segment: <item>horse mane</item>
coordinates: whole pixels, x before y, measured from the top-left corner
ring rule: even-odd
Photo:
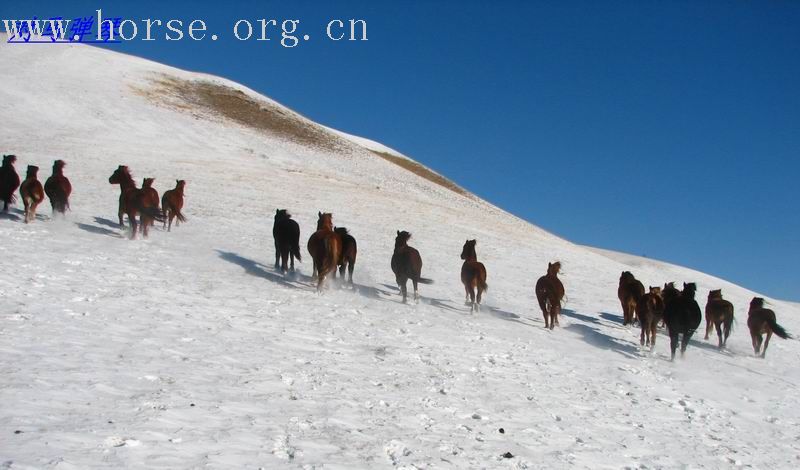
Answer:
[[[342,235],[347,235],[349,234],[349,230],[347,228],[343,227],[335,227],[334,230],[334,232],[339,234]]]
[[[15,155],[11,154],[7,155],[3,155],[3,166],[5,166],[8,164],[12,164],[16,162],[17,158]]]

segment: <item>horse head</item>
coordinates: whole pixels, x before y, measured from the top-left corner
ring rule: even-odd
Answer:
[[[473,260],[471,261],[477,260],[476,250],[475,248],[476,244],[476,240],[475,239],[471,240],[466,240],[462,250],[461,257],[462,260]]]
[[[151,188],[155,178],[144,178],[143,181],[142,188]]]
[[[62,160],[59,159],[54,161],[52,169],[53,174],[62,174],[66,163]]]
[[[561,264],[559,261],[557,261],[553,263],[548,263],[547,275],[550,276],[556,276],[560,272]]]
[[[109,184],[129,184],[133,182],[132,176],[131,176],[127,166],[123,165],[120,165],[109,178]]]
[[[411,238],[411,233],[410,233],[406,231],[397,231],[397,235],[395,241],[395,247],[396,249],[403,246],[407,245],[407,241]]]
[[[318,217],[317,230],[321,230],[324,229],[329,230],[333,230],[332,213],[326,213],[318,212]]]
[[[721,289],[716,289],[718,290],[711,290],[708,295],[708,299],[711,300],[721,300],[722,296]]]
[[[13,165],[16,162],[17,158],[15,155],[4,155],[3,158],[3,166],[9,165]]]
[[[660,297],[662,295],[662,291],[661,287],[655,286],[649,286],[649,293]]]
[[[697,288],[695,283],[691,282],[692,283],[684,283],[684,287],[682,293],[684,295],[688,297],[689,298],[694,299]]]
[[[279,221],[289,219],[291,218],[291,215],[289,214],[287,209],[276,209],[276,212],[274,218],[275,221]]]
[[[34,165],[28,165],[27,170],[26,178],[36,178],[38,173],[39,167]]]
[[[758,310],[759,309],[764,308],[765,299],[760,297],[754,297],[750,303],[750,311]]]

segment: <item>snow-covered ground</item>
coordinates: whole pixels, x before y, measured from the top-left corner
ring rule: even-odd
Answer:
[[[390,163],[362,146],[387,152],[387,148],[301,121],[339,141],[335,151],[243,124],[155,91],[165,78],[206,81],[234,88],[290,117],[292,112],[232,82],[86,46],[11,46],[0,40],[0,152],[18,154],[17,171],[36,163],[45,179],[54,158],[64,158],[75,190],[66,220],[50,220],[46,202],[36,223],[24,225],[18,211],[0,220],[0,468],[437,468],[714,468],[738,465],[760,468],[796,468],[800,461],[800,349],[796,340],[773,339],[766,359],[754,359],[746,326],[746,307],[754,292],[699,272],[651,260],[574,245],[473,197],[461,196]],[[646,284],[695,281],[701,306],[709,289],[719,287],[736,308],[737,322],[727,351],[720,352],[698,332],[684,359],[668,362],[668,340],[661,334],[654,352],[639,349],[638,330],[622,327],[616,291],[620,271],[629,269]],[[289,208],[302,227],[302,252],[319,210],[333,212],[335,224],[348,227],[360,243],[354,290],[332,288],[319,296],[309,282],[310,263],[306,256],[297,278],[285,278],[273,270],[272,217],[276,208]],[[116,226],[118,188],[106,181],[118,164],[129,165],[137,179],[154,176],[159,193],[174,186],[174,179],[187,179],[186,214],[190,221],[169,233],[156,229],[148,240],[128,241]],[[423,274],[436,284],[421,286],[422,302],[417,306],[401,305],[389,265],[396,230],[410,230],[424,261]],[[553,259],[563,261],[567,301],[560,329],[545,331],[532,286]],[[489,289],[482,312],[470,315],[459,279],[461,246],[466,238],[477,238],[479,259],[487,265]],[[800,333],[799,305],[770,300],[785,328]]]

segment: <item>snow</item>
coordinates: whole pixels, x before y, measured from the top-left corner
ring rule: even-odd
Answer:
[[[755,293],[703,273],[647,259],[583,247],[554,236],[476,198],[459,196],[370,154],[360,139],[339,153],[296,145],[212,115],[160,106],[138,92],[163,75],[223,83],[256,94],[230,82],[87,46],[17,46],[0,43],[0,108],[4,116],[0,149],[18,155],[17,171],[37,163],[47,176],[53,159],[64,158],[74,190],[68,217],[51,221],[46,203],[35,223],[24,225],[18,212],[0,220],[2,271],[0,284],[0,466],[4,468],[434,468],[621,468],[727,467],[794,468],[800,458],[798,342],[773,338],[766,360],[754,358],[745,323],[747,303]],[[697,281],[701,307],[709,289],[720,288],[736,308],[737,322],[727,351],[720,352],[698,332],[684,359],[668,362],[668,339],[660,333],[654,353],[639,348],[638,330],[622,327],[616,291],[620,271],[631,270],[644,284]],[[186,223],[169,233],[157,229],[148,240],[129,241],[116,225],[118,188],[106,180],[119,164],[129,165],[137,181],[152,175],[160,193],[186,178]],[[309,281],[311,267],[304,244],[319,210],[332,211],[336,224],[347,226],[360,243],[354,291],[333,286],[319,296]],[[421,303],[402,305],[389,266],[395,230],[409,230],[424,262],[423,275],[436,283],[421,286]],[[273,270],[272,217],[276,208],[289,208],[301,226],[304,260],[296,277],[285,278]],[[535,303],[533,283],[556,258],[563,262],[567,301],[560,328],[547,332]],[[477,238],[478,259],[487,265],[489,289],[481,313],[469,314],[459,277],[461,247],[465,239]],[[789,332],[800,332],[799,305],[768,300]]]

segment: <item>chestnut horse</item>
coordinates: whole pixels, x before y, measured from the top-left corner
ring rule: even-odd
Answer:
[[[664,319],[670,338],[671,360],[674,360],[678,344],[680,342],[681,357],[683,356],[692,336],[702,321],[701,309],[695,300],[696,287],[694,283],[684,283],[684,291],[678,291],[671,282],[664,286],[663,297],[665,306]]]
[[[20,185],[20,179],[14,167],[14,163],[16,162],[16,155],[3,155],[2,167],[0,167],[0,198],[3,202],[3,212],[8,211],[8,206],[15,201],[15,193]]]
[[[553,329],[559,322],[558,317],[561,311],[561,303],[565,294],[565,290],[563,285],[558,276],[562,264],[558,261],[554,263],[548,263],[547,274],[539,278],[535,287],[535,293],[545,321],[545,328]]]
[[[53,214],[59,213],[64,215],[69,206],[69,199],[72,189],[70,181],[63,174],[63,169],[66,163],[62,160],[57,160],[53,163],[52,174],[46,181],[44,186],[44,190],[50,200],[52,208]]]
[[[39,204],[43,201],[45,196],[43,187],[37,178],[39,167],[30,164],[27,168],[27,174],[25,179],[20,186],[20,193],[24,206],[24,220],[26,224],[35,220],[36,210]]]
[[[418,287],[418,283],[429,284],[433,284],[432,280],[420,277],[421,273],[422,263],[421,257],[418,251],[406,243],[411,237],[411,233],[404,231],[397,231],[394,252],[391,259],[391,268],[395,275],[397,283],[403,297],[403,303],[407,303],[407,281],[411,279],[414,289],[414,301],[419,301]]]
[[[484,265],[477,261],[476,247],[476,239],[466,241],[462,249],[461,258],[464,262],[461,269],[461,280],[464,286],[466,294],[466,303],[471,306],[471,312],[480,311],[480,306],[483,292],[487,290],[488,286],[486,283],[487,273]],[[477,291],[477,300],[476,297],[476,289]]]
[[[724,348],[729,337],[734,319],[734,308],[732,303],[722,298],[721,289],[709,291],[708,300],[705,309],[706,328],[705,339],[709,339],[710,332],[715,328],[718,336],[718,349]]]
[[[782,339],[787,339],[791,337],[776,321],[776,316],[773,310],[764,307],[764,299],[759,297],[754,297],[750,304],[747,324],[750,331],[754,351],[757,357],[764,358],[770,340],[773,333]],[[766,333],[766,340],[761,336]]]
[[[348,229],[343,227],[336,227],[334,230],[340,237],[342,244],[342,251],[339,263],[339,270],[340,276],[344,279],[346,268],[348,273],[348,281],[351,286],[353,285],[352,277],[357,255],[357,246],[356,239],[351,235],[349,233]],[[336,277],[336,273],[334,269],[334,278]]]
[[[309,239],[307,247],[313,259],[317,277],[317,291],[321,293],[325,277],[338,267],[342,249],[342,244],[340,236],[333,230],[332,213],[318,213],[318,229]]]
[[[184,204],[184,191],[186,183],[185,180],[176,180],[176,186],[174,189],[168,190],[164,193],[161,199],[162,205],[162,211],[165,218],[164,225],[168,230],[168,232],[171,231],[172,220],[177,218],[176,225],[177,226],[182,222],[186,222],[187,220],[181,211]]]
[[[135,239],[138,226],[144,237],[148,237],[148,229],[154,220],[163,222],[164,218],[158,207],[158,196],[153,187],[149,190],[137,188],[127,166],[120,165],[109,178],[109,184],[119,184],[121,189],[119,201],[119,216],[120,226],[124,227],[123,222],[123,214],[127,214],[131,228],[130,238]],[[135,217],[140,214],[141,220],[138,224]],[[145,180],[150,180],[148,184],[152,184],[152,177]]]
[[[619,279],[618,296],[621,303],[623,312],[623,325],[632,324],[636,318],[636,308],[639,301],[645,293],[644,286],[640,281],[636,280],[632,273],[628,271],[623,271]]]
[[[300,233],[300,229],[298,223],[290,218],[291,216],[286,209],[280,209],[276,211],[274,218],[273,236],[275,247],[275,270],[281,269],[284,274],[288,272],[287,263],[290,257],[290,267],[291,271],[295,271],[294,262],[295,258],[301,260],[299,245]]]
[[[651,351],[655,348],[657,333],[657,325],[663,319],[664,309],[665,308],[662,296],[661,288],[650,286],[649,293],[643,295],[637,303],[636,312],[641,327],[640,344],[643,346],[650,346]]]

